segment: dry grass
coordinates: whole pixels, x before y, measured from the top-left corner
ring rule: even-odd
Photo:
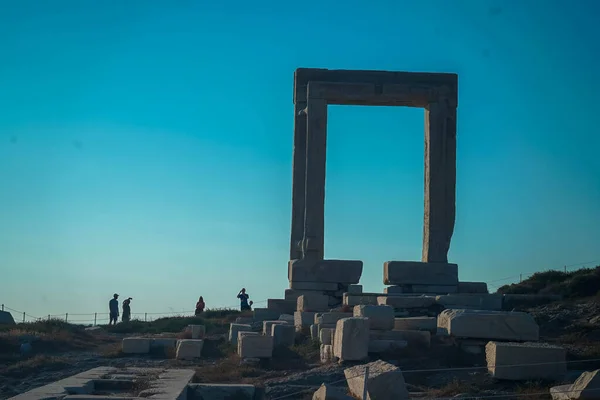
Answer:
[[[515,393],[527,397],[527,399],[536,400],[546,400],[551,399],[551,395],[549,394],[549,390],[551,386],[555,386],[557,384],[552,384],[548,382],[540,381],[530,381],[518,385],[515,389]]]
[[[67,359],[60,357],[56,357],[44,355],[38,355],[31,358],[20,361],[5,367],[0,368],[0,376],[8,378],[14,378],[18,379],[44,372],[60,370],[72,365]]]
[[[214,364],[204,365],[196,369],[196,373],[194,377],[194,383],[253,383],[255,378],[259,377],[263,374],[258,367],[249,365],[240,365],[240,359],[236,354],[232,354]]]
[[[444,386],[437,389],[433,389],[429,392],[432,396],[444,398],[448,397],[452,397],[459,394],[464,393],[477,393],[478,391],[477,387],[470,382],[462,381],[456,378]]]

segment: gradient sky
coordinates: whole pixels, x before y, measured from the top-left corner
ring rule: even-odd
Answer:
[[[286,287],[291,213],[292,101],[293,71],[298,67],[444,72],[459,73],[457,176],[457,219],[449,259],[459,265],[460,280],[493,281],[528,272],[600,259],[600,136],[598,130],[600,50],[600,1],[455,1],[228,1],[2,1],[0,10],[0,302],[33,315],[105,312],[113,292],[133,297],[132,312],[190,311],[201,294],[209,307],[236,306],[236,293],[243,285],[259,307],[266,298],[281,298]],[[326,257],[364,260],[364,291],[382,291],[382,263],[387,260],[420,260],[422,244],[423,204],[423,109],[331,106],[329,110],[326,217]]]

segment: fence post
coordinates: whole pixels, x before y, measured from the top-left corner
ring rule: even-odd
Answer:
[[[368,389],[367,385],[369,373],[369,367],[367,366],[365,367],[364,376],[364,385],[363,389],[362,400],[367,400],[368,396]]]
[[[520,274],[520,284],[522,281],[522,274]]]
[[[51,317],[51,315],[48,315],[48,321],[50,321]]]
[[[25,312],[23,312],[23,323],[25,323],[25,320],[26,316]]]
[[[145,322],[147,322],[147,313],[145,313]]]
[[[566,274],[567,270],[567,266],[564,266],[564,271]]]
[[[68,313],[66,313],[65,318],[65,322],[68,322]]]
[[[97,317],[97,313],[94,313],[94,326],[96,326]]]

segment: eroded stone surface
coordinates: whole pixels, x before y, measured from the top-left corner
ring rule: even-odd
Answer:
[[[313,394],[312,400],[353,400],[351,397],[343,393],[341,389],[330,385],[322,384],[320,388]]]
[[[312,312],[327,311],[329,308],[329,298],[327,295],[319,294],[314,294],[308,295],[302,295],[298,297],[297,302],[297,311],[308,312]]]
[[[407,330],[401,330],[383,331],[371,330],[369,333],[370,340],[387,340],[406,341],[410,347],[415,346],[429,348],[431,344],[431,333],[427,331]]]
[[[380,353],[388,353],[396,351],[407,347],[409,343],[405,340],[401,340],[379,339],[371,339],[369,342],[368,352],[377,354]]]
[[[403,261],[389,261],[384,263],[384,284],[389,285],[454,285],[458,285],[458,268],[456,264],[445,263],[441,262],[425,262]]]
[[[322,344],[320,347],[320,359],[322,363],[327,363],[333,361],[334,356],[333,353],[333,347],[332,345],[328,345]]]
[[[489,293],[486,282],[459,282],[458,287],[458,292],[462,294],[464,293],[485,294]]]
[[[190,325],[191,332],[192,336],[192,339],[200,339],[204,338],[206,330],[204,325]]]
[[[326,312],[324,313],[319,313],[315,314],[314,323],[321,325],[336,324],[339,319],[351,317],[353,316],[353,312]]]
[[[326,282],[335,283],[358,284],[362,273],[363,265],[362,261],[354,260],[321,260],[317,261],[303,260],[291,260],[288,265],[288,279],[292,282]]]
[[[345,369],[344,374],[346,378],[350,392],[354,396],[358,398],[362,398],[365,382],[365,370],[368,365],[369,368],[367,382],[367,386],[368,398],[374,400],[408,400],[409,395],[403,375],[399,368],[382,360],[379,360],[374,362]]]
[[[239,338],[239,356],[242,358],[271,358],[274,345],[274,341],[272,336],[252,335],[246,335]]]
[[[444,310],[438,317],[437,322],[437,330],[438,334],[445,334],[460,338],[473,338],[494,340],[521,341],[535,341],[539,340],[539,328],[532,316],[526,313],[518,312],[486,311],[457,309]]]
[[[263,321],[263,329],[262,331],[263,335],[267,335],[268,336],[272,334],[272,326],[278,324],[289,324],[285,321],[280,320],[276,320],[274,321]]]
[[[397,309],[425,308],[433,306],[436,302],[436,298],[432,296],[383,296],[377,298],[378,304],[390,306]]]
[[[238,334],[238,332],[247,331],[252,331],[252,326],[249,324],[242,324],[232,323],[230,324],[229,335],[229,341],[235,346],[237,346]]]
[[[176,359],[185,360],[192,360],[201,357],[201,354],[204,342],[202,339],[184,339],[177,342],[176,355]]]
[[[363,304],[364,305],[378,305],[378,297],[382,297],[382,294],[376,293],[365,293],[357,294],[343,293],[343,305],[354,306]]]
[[[334,356],[343,361],[360,360],[365,359],[368,355],[369,329],[369,320],[366,318],[352,317],[338,320],[336,326],[334,340]]]
[[[503,294],[453,294],[449,295],[436,296],[436,302],[446,308],[463,309],[485,310],[496,311],[502,310],[503,300]]]
[[[572,385],[563,385],[551,388],[550,390],[553,400],[591,400],[600,399],[600,370],[596,370],[594,371],[587,371],[582,373]]]
[[[275,312],[278,312],[282,314],[293,314],[296,310],[296,306],[297,304],[295,300],[275,299],[267,299],[267,309],[272,310]]]
[[[319,332],[319,340],[321,344],[326,345],[330,345],[333,343],[333,339],[335,332],[335,328],[321,328]]]
[[[254,308],[253,313],[253,319],[255,322],[269,320],[277,320],[282,313],[278,310],[274,309],[276,310],[265,308]]]
[[[435,333],[437,329],[437,318],[433,317],[408,317],[404,318],[394,318],[394,330],[417,330],[428,331],[432,333]]]
[[[288,324],[273,324],[271,327],[271,336],[273,336],[274,344],[275,345],[291,346],[294,345],[296,331],[294,325]]]
[[[314,323],[314,317],[316,313],[317,312],[306,312],[296,311],[294,314],[294,325],[296,326],[297,330],[299,330],[305,327],[307,328]]]
[[[495,378],[509,380],[527,380],[540,379],[551,380],[556,379],[562,376],[566,373],[566,352],[564,348],[543,343],[532,343],[498,342],[492,341],[487,344],[485,348],[487,364],[489,373]]]
[[[389,330],[393,329],[394,321],[394,308],[387,305],[356,305],[353,310],[353,317],[362,317],[369,318],[370,329],[375,330]]]

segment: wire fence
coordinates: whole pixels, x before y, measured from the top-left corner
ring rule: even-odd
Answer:
[[[25,323],[38,322],[48,320],[61,320],[69,323],[81,325],[94,325],[92,326],[107,324],[110,320],[110,312],[78,313],[70,313],[50,314],[42,316],[35,316],[23,311],[9,307],[1,303],[1,310],[11,312],[16,323]],[[169,317],[193,317],[195,314],[195,310],[188,311],[183,309],[182,311],[154,312],[143,312],[131,313],[131,320],[135,320],[149,322],[162,318]],[[209,309],[204,312],[219,310],[231,310],[239,308],[239,304]],[[252,305],[259,305],[267,302],[267,299],[259,301],[254,301]]]
[[[35,322],[53,319],[59,319],[69,323],[85,325],[101,325],[109,322],[110,318],[109,312],[79,313],[70,313],[50,314],[42,316],[34,316],[24,311],[11,308],[2,304],[2,311],[9,311],[14,314],[13,317],[19,323]],[[131,313],[132,320],[136,320],[149,322],[160,318],[178,316],[194,316],[195,310],[183,310],[181,311],[153,312],[143,312]],[[488,288],[492,290],[496,290],[505,284],[518,281],[520,282],[536,273],[545,270],[537,270],[539,271],[528,272],[493,280],[487,282]],[[561,268],[565,273],[570,271],[598,265],[600,263],[600,259],[595,260],[566,265]],[[235,309],[239,307],[239,303],[234,305],[215,308],[212,310]],[[267,299],[259,301],[253,302],[253,305],[265,304]]]

